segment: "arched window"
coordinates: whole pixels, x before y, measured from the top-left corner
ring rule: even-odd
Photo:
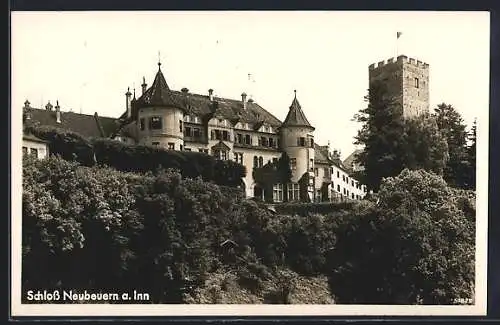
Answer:
[[[256,156],[254,156],[253,163],[253,167],[256,168],[258,167],[258,157]]]
[[[261,155],[259,158],[259,167],[262,167],[263,165],[263,158]]]

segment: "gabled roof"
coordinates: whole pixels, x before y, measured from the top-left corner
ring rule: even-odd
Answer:
[[[230,151],[230,149],[226,144],[221,141],[220,141],[213,146],[210,148],[213,150]]]
[[[184,105],[173,96],[171,91],[160,68],[161,64],[162,63],[158,63],[158,71],[156,75],[153,83],[151,87],[144,92],[141,97],[134,102],[135,106],[138,108],[142,107],[155,106],[163,106],[174,107],[184,109]]]
[[[295,95],[291,105],[289,109],[289,111],[283,123],[282,122],[282,126],[299,126],[308,127],[314,129],[309,122],[305,116],[304,112],[302,111],[301,106],[297,99],[296,95],[296,91],[294,91]]]
[[[364,151],[361,149],[357,149],[349,155],[343,162],[343,163],[346,167],[351,168],[352,164],[354,163],[358,163],[356,160],[358,154],[359,154]]]
[[[36,124],[56,127],[72,131],[86,137],[108,137],[118,129],[119,125],[115,118],[97,116],[97,112],[93,115],[80,114],[72,112],[61,112],[61,123],[56,123],[56,112],[43,109],[29,107],[30,119],[24,121],[24,125]]]

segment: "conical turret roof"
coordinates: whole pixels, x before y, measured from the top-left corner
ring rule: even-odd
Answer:
[[[151,87],[144,92],[144,93],[136,102],[137,107],[161,106],[174,107],[182,109],[186,109],[183,104],[177,101],[169,87],[161,70],[161,63],[157,63],[159,67],[153,83]]]
[[[295,95],[291,105],[289,109],[289,111],[283,123],[282,122],[282,127],[293,126],[297,126],[308,127],[314,129],[309,122],[306,117],[304,113],[298,100],[297,101],[296,91],[294,91]]]

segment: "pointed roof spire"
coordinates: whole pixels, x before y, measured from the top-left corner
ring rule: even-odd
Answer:
[[[297,99],[296,92],[296,90],[294,90],[294,98],[291,105],[289,109],[289,111],[283,123],[282,122],[282,126],[301,126],[308,127],[314,129],[309,122],[305,116],[304,112],[302,111],[301,106]]]
[[[161,69],[159,69],[156,75],[152,85],[149,89],[145,91],[141,97],[137,101],[139,107],[160,106],[177,107],[175,108],[186,109],[183,105],[177,101],[174,95],[171,91],[166,81]],[[160,67],[161,63],[159,62],[158,66]]]
[[[161,70],[161,60],[160,51],[158,51],[158,68],[160,72]]]
[[[143,84],[141,85],[145,85],[146,83],[144,75],[143,77]]]
[[[130,96],[131,95],[130,88],[129,86],[127,89],[126,96]]]

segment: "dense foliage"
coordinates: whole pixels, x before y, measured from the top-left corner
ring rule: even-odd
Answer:
[[[410,304],[452,304],[458,299],[469,299],[473,297],[475,249],[475,210],[473,193],[450,188],[441,177],[422,171],[410,171],[406,169],[397,177],[385,179],[378,194],[379,203],[367,209],[341,224],[337,231],[337,245],[330,260],[330,281],[338,302],[347,302],[381,304],[389,303]]]
[[[357,157],[358,162],[364,166],[364,171],[358,175],[370,190],[377,191],[384,177],[396,177],[403,169],[408,168],[413,170],[422,169],[441,175],[451,186],[467,189],[473,189],[475,185],[475,144],[468,146],[466,128],[460,115],[451,105],[441,104],[436,108],[434,114],[424,114],[419,116],[404,118],[401,105],[388,95],[386,85],[381,82],[373,82],[370,86],[366,99],[368,106],[355,115],[354,119],[363,124],[358,132],[355,143],[364,146],[364,150]]]
[[[76,133],[55,127],[31,125],[27,127],[28,131],[49,142],[49,150],[52,155],[59,155],[66,160],[75,161],[87,166],[98,164],[110,166],[120,171],[141,172],[155,171],[160,167],[167,169],[177,169],[183,177],[195,178],[200,177],[206,181],[212,181],[220,185],[235,187],[242,185],[242,179],[246,174],[246,168],[242,165],[230,160],[222,161],[203,153],[167,150],[151,146],[128,144],[114,140],[102,138],[88,139]]]
[[[444,171],[444,177],[447,182],[455,187],[471,189],[475,187],[474,181],[470,174],[475,174],[475,160],[471,160],[469,155],[473,149],[475,156],[475,141],[469,146],[467,142],[468,136],[465,124],[461,116],[452,105],[443,103],[434,108],[434,113],[439,129],[445,137],[448,145],[449,158]],[[475,134],[475,126],[473,126],[473,131]]]
[[[363,201],[318,213],[275,212],[264,205],[229,193],[230,189],[196,179],[184,178],[175,170],[158,170],[153,173],[131,173],[100,166],[87,167],[55,157],[38,161],[26,156],[23,162],[23,265],[22,280],[23,290],[46,288],[72,288],[95,290],[129,291],[133,289],[151,294],[150,303],[301,303],[364,302],[449,303],[455,298],[471,297],[471,284],[474,278],[474,207],[468,192],[452,190],[440,177],[428,173],[404,171],[400,176],[386,181],[378,194],[379,204]]]

